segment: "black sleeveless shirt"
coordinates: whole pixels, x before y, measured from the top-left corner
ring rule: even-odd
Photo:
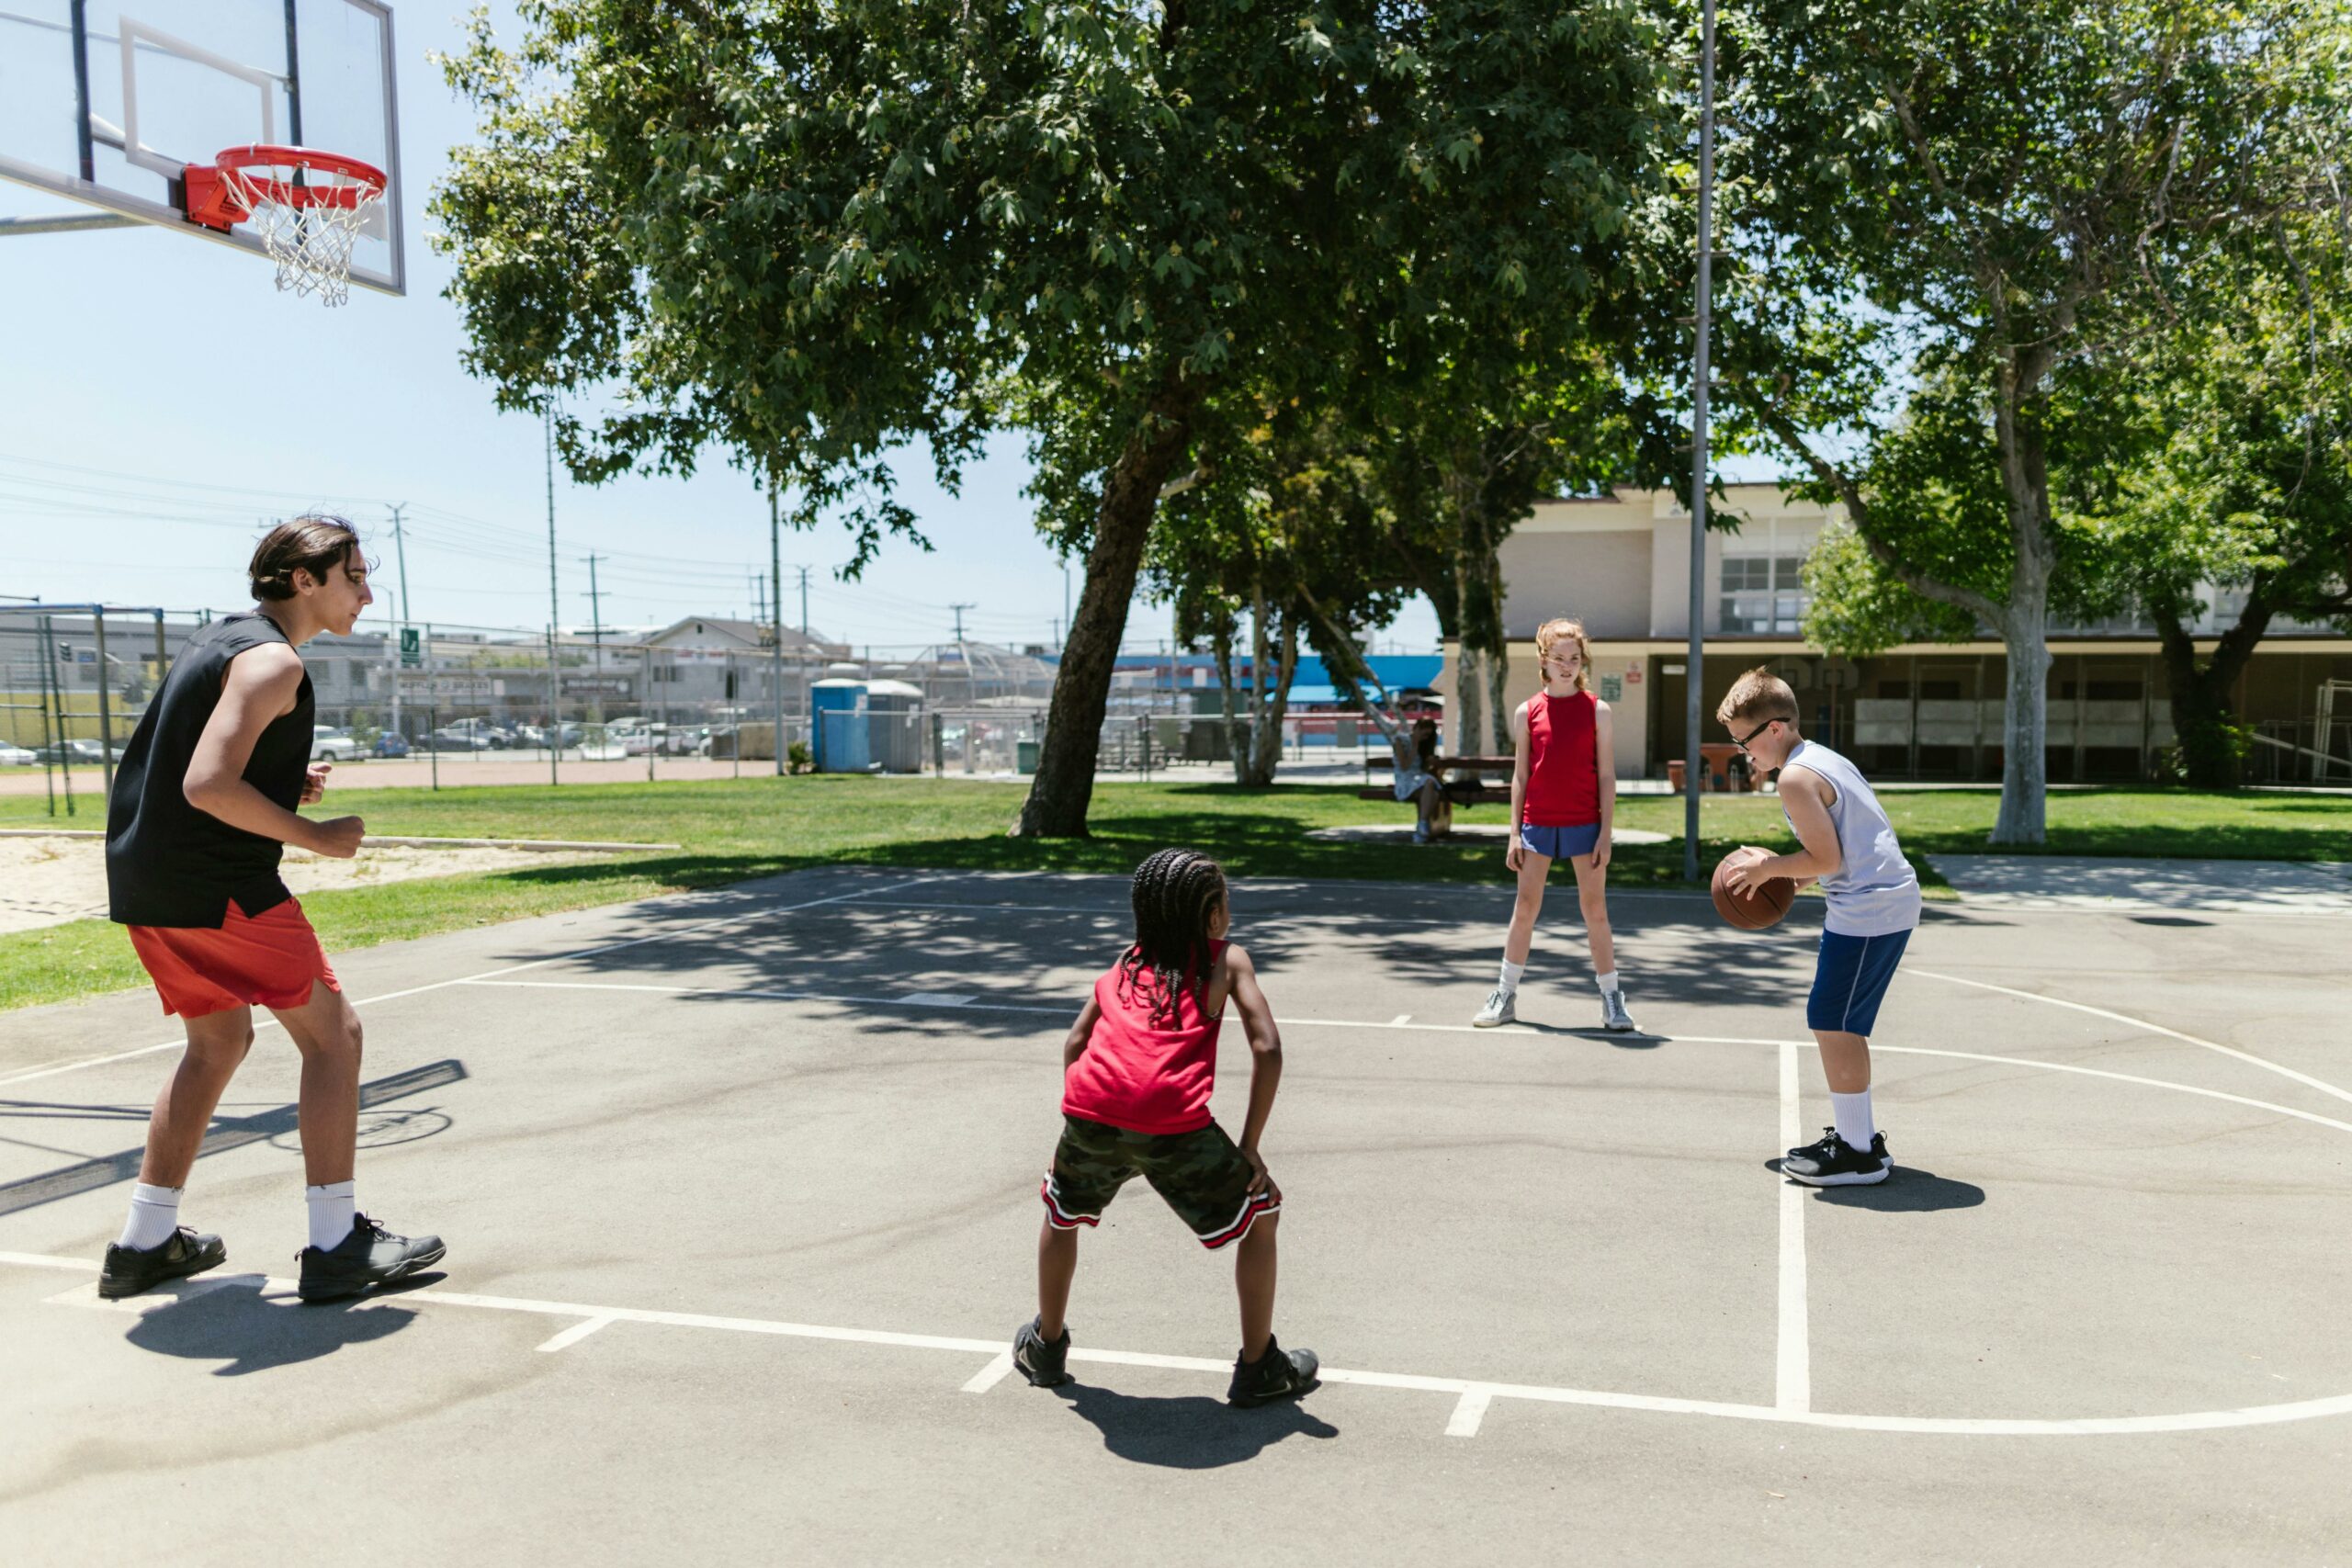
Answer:
[[[235,827],[188,803],[183,789],[197,743],[220,702],[231,661],[241,653],[269,643],[289,643],[284,633],[264,615],[240,612],[210,624],[189,639],[142,716],[118,763],[108,810],[107,853],[111,919],[127,925],[220,929],[231,899],[250,918],[290,897],[278,874],[282,843]],[[289,810],[298,808],[314,739],[315,694],[306,671],[292,711],[273,720],[260,734],[242,777],[267,798]]]

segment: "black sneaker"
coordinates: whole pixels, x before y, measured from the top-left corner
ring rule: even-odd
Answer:
[[[1788,1150],[1781,1167],[1784,1177],[1810,1186],[1872,1185],[1886,1179],[1893,1168],[1883,1131],[1874,1134],[1870,1150],[1860,1152],[1846,1143],[1833,1128],[1825,1129],[1825,1136],[1812,1145]]]
[[[1270,1335],[1266,1354],[1253,1363],[1238,1359],[1228,1394],[1228,1403],[1239,1406],[1254,1406],[1301,1395],[1316,1385],[1319,1362],[1312,1350],[1283,1351]]]
[[[356,1295],[370,1286],[394,1282],[438,1262],[447,1251],[439,1236],[410,1238],[396,1235],[364,1214],[357,1214],[351,1232],[333,1249],[307,1247],[297,1255],[300,1269],[297,1294],[304,1302],[332,1301]]]
[[[1067,1325],[1057,1341],[1045,1340],[1035,1319],[1019,1328],[1012,1345],[1012,1363],[1033,1387],[1055,1387],[1070,1380],[1065,1363],[1072,1340]]]
[[[189,1277],[214,1268],[227,1260],[222,1238],[181,1226],[166,1240],[151,1248],[136,1249],[111,1243],[107,1248],[97,1286],[100,1297],[112,1300],[134,1295],[170,1280]]]

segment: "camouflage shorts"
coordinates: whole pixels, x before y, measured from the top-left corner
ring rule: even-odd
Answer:
[[[1057,1230],[1096,1225],[1102,1213],[1126,1181],[1140,1174],[1209,1249],[1218,1249],[1244,1236],[1261,1215],[1278,1212],[1280,1205],[1270,1190],[1250,1192],[1257,1172],[1224,1131],[1214,1122],[1197,1130],[1175,1134],[1144,1134],[1066,1114],[1064,1129],[1041,1190],[1050,1223]]]

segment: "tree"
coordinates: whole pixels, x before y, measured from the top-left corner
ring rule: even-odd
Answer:
[[[2332,17],[2285,0],[1918,0],[1893,8],[1863,0],[1758,0],[1731,19],[1726,95],[1724,388],[1804,467],[1819,493],[1845,502],[1858,539],[1886,571],[1917,593],[1996,628],[2008,652],[2003,795],[1994,842],[2035,843],[2043,839],[2048,621],[2073,550],[2052,492],[2053,432],[2068,386],[2195,318],[2232,261],[2278,218],[2309,200],[2306,130],[2327,94],[2324,61]],[[1943,404],[1911,416],[1912,389],[1926,389]]]
[[[1379,6],[1219,0],[972,6],[962,0],[522,0],[528,36],[510,51],[479,21],[471,47],[447,68],[482,121],[433,201],[469,335],[468,361],[512,408],[611,398],[613,412],[558,422],[564,460],[584,480],[636,467],[688,469],[712,446],[791,488],[797,523],[839,509],[859,535],[861,565],[888,532],[916,533],[890,488],[890,450],[922,442],[950,491],[984,434],[1019,410],[1031,434],[1048,528],[1087,557],[1086,586],[1067,637],[1038,769],[1017,832],[1081,833],[1116,647],[1160,492],[1201,457],[1200,410],[1221,388],[1324,385],[1368,320],[1433,306],[1430,279],[1570,299],[1605,261],[1652,127],[1653,74],[1632,0]]]

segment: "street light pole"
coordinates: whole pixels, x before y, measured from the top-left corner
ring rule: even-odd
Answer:
[[[1700,874],[1701,791],[1704,777],[1702,755],[1702,664],[1708,453],[1708,415],[1715,48],[1715,0],[1702,0],[1701,62],[1701,109],[1693,400],[1693,461],[1690,504],[1690,514],[1688,644],[1686,657],[1685,837],[1685,880],[1696,883]]]
[[[783,674],[780,528],[780,499],[775,478],[772,472],[769,480],[771,509],[771,608],[775,618],[772,629],[772,692],[774,724],[773,747],[775,773],[780,777],[786,773],[786,745],[784,736],[784,678]],[[803,615],[805,631],[806,577],[803,573]]]

